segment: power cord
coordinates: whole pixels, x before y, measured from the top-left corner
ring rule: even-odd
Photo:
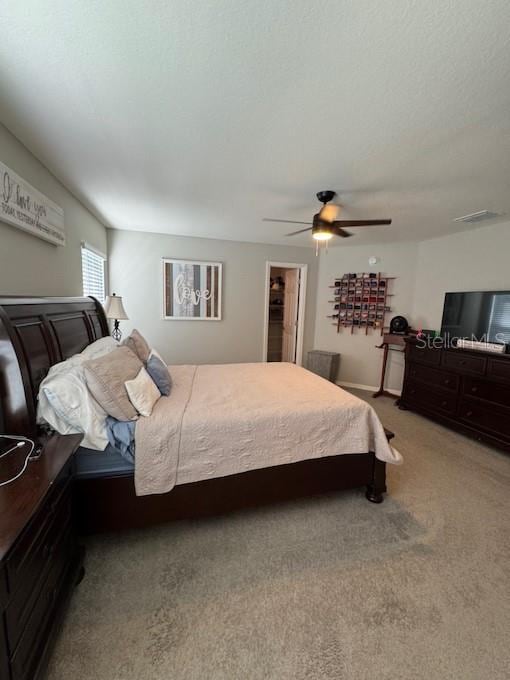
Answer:
[[[17,442],[16,444],[0,455],[0,459],[1,459],[13,451],[28,445],[31,447],[26,457],[24,463],[20,472],[10,479],[0,483],[0,487],[7,485],[13,482],[23,475],[27,468],[29,462],[36,447],[36,445],[34,441],[28,438],[19,436],[9,435],[0,435],[0,439],[9,439]],[[33,458],[38,458],[40,454],[40,450],[36,456]]]

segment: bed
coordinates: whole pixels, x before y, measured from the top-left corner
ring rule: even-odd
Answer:
[[[384,462],[368,446],[369,438],[354,439],[353,452],[331,455],[319,445],[307,455],[299,449],[299,437],[295,437],[293,421],[299,422],[300,413],[289,413],[288,423],[283,412],[275,414],[282,426],[277,434],[287,433],[288,447],[281,440],[278,450],[287,451],[286,457],[261,456],[257,463],[239,464],[235,467],[203,461],[193,450],[194,442],[200,442],[206,460],[209,447],[221,461],[221,440],[210,435],[188,438],[183,461],[200,461],[202,474],[191,473],[184,462],[175,487],[168,493],[140,496],[135,493],[135,471],[110,449],[101,454],[82,451],[78,452],[75,482],[77,508],[81,529],[84,533],[144,526],[163,521],[209,515],[341,489],[365,487],[368,500],[379,504],[386,490]],[[0,297],[0,390],[2,429],[11,433],[38,436],[36,421],[36,403],[39,386],[51,366],[74,355],[109,332],[102,306],[92,298],[38,298]],[[196,396],[185,416],[189,419],[188,433],[200,431],[200,410],[213,393],[211,386],[222,382],[227,386],[219,396],[215,416],[207,422],[206,432],[210,432],[221,411],[221,405],[233,391],[239,396],[243,378],[251,392],[255,381],[267,388],[266,377],[273,370],[267,364],[219,367],[176,367],[176,372],[186,376]],[[318,398],[324,399],[324,408],[317,408],[316,419],[327,409],[326,401],[341,398],[352,404],[354,399],[335,386],[308,374],[308,389],[317,390]],[[216,428],[224,431],[237,417],[237,426],[247,431],[264,410],[260,403],[260,412],[242,414],[242,409]],[[288,374],[288,393],[296,392],[297,371],[305,370],[289,367],[280,369],[277,380]],[[265,426],[269,437],[272,426]],[[234,428],[230,434],[235,438],[237,432]],[[367,450],[360,450],[366,440]],[[277,401],[271,405],[277,410]],[[218,380],[218,370],[223,380]]]

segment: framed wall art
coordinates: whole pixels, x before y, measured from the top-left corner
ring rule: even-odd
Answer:
[[[164,303],[163,318],[170,320],[221,320],[222,308],[222,263],[182,260],[163,258],[163,299]]]
[[[64,216],[63,209],[35,188],[0,161],[0,220],[60,247],[65,245]]]

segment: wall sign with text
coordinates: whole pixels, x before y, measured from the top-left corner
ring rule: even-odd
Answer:
[[[222,272],[222,264],[215,262],[201,262],[169,259],[163,258],[164,287],[164,319],[187,320],[221,320]]]
[[[19,228],[54,244],[65,246],[64,215],[63,209],[33,187],[0,161],[0,220]]]

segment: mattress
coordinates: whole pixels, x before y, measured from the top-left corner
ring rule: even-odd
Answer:
[[[373,451],[380,461],[397,464],[402,461],[401,455],[388,444],[382,424],[369,404],[309,371],[290,363],[244,363],[236,364],[185,366],[170,366],[173,383],[171,394],[158,400],[150,417],[137,420],[135,435],[135,488],[138,495],[167,493],[173,486],[316,458]]]
[[[111,445],[108,445],[104,452],[100,452],[82,447],[78,449],[75,455],[75,472],[76,476],[81,478],[92,477],[102,477],[120,475],[134,472],[134,466],[123,458],[119,452],[114,449]]]
[[[162,397],[157,403],[151,416],[138,420],[136,431],[136,468],[109,444],[103,453],[80,447],[76,456],[76,472],[78,477],[102,477],[135,473],[135,486],[139,495],[168,492],[175,484],[182,484],[315,458],[373,451],[380,460],[392,463],[401,463],[401,456],[387,441],[382,425],[371,406],[333,384],[295,365],[281,363],[186,366],[171,366],[173,385],[170,397]]]

